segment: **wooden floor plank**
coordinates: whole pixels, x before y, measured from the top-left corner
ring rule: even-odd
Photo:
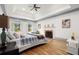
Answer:
[[[58,39],[54,40],[56,39],[52,39],[50,40],[49,40],[47,44],[42,45],[34,47],[23,52],[22,55],[70,55],[66,52],[68,51],[66,44],[67,44],[65,40],[56,40]]]

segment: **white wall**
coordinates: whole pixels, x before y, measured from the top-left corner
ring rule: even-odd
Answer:
[[[20,27],[22,33],[25,34],[28,32],[28,24],[31,24],[32,26],[32,31],[36,31],[35,28],[35,24],[36,26],[35,22],[30,21],[22,20],[17,19],[9,18],[9,25],[10,29],[9,30],[14,32],[13,26],[12,23],[14,23],[18,21],[20,22],[21,26],[20,25],[21,29]]]
[[[37,30],[41,31],[40,32],[44,34],[44,29],[45,31],[44,25],[47,24],[51,24],[49,25],[54,24],[55,28],[52,28],[54,36],[55,39],[55,37],[64,38],[70,38],[71,37],[71,33],[74,32],[76,33],[76,37],[79,38],[79,11],[75,11],[75,12],[64,14],[56,17],[52,17],[41,21],[37,22],[37,24],[41,24],[41,26],[42,28]],[[62,28],[62,20],[64,19],[70,19],[71,21],[71,28]]]
[[[54,38],[56,37],[63,38],[70,38],[71,37],[71,33],[74,32],[76,33],[76,37],[79,38],[79,26],[78,28],[79,22],[79,11],[76,11],[74,12],[62,15],[56,17],[52,17],[41,21],[37,22],[37,24],[36,23],[29,21],[24,21],[17,19],[9,18],[10,22],[9,20],[10,28],[10,29],[8,30],[13,31],[12,27],[13,27],[12,23],[18,21],[22,22],[21,23],[21,30],[25,35],[28,31],[28,27],[27,29],[28,25],[28,23],[32,24],[33,28],[32,26],[33,31],[39,30],[43,35],[44,33],[44,29],[45,31],[44,25],[47,24],[51,24],[49,25],[54,24],[55,28],[50,28],[53,30]],[[65,19],[71,19],[71,28],[62,28],[62,20]],[[36,28],[37,26],[35,25],[39,24],[41,24],[41,29]],[[1,29],[0,31],[1,33]]]

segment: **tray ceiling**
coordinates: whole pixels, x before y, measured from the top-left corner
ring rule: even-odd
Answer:
[[[38,9],[38,11],[33,10],[35,9],[31,10],[33,6],[33,4],[5,4],[4,7],[5,5],[5,10],[8,16],[19,18],[21,18],[35,21],[38,20],[39,20],[46,17],[57,14],[69,11],[73,9],[79,8],[79,5],[76,5],[72,4],[74,5],[66,4],[38,4],[36,5],[40,7],[40,9]],[[1,7],[0,8],[0,14],[2,14],[3,13]]]

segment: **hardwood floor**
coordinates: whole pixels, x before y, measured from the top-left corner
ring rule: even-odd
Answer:
[[[51,39],[50,41],[50,38],[47,44],[40,45],[29,49],[23,52],[22,55],[69,55],[67,52],[67,50],[66,41],[62,40],[59,40],[55,39],[57,40]]]

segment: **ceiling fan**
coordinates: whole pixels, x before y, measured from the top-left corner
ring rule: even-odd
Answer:
[[[35,9],[33,10],[37,11],[39,11],[37,10],[41,8],[36,5],[38,4],[33,4],[33,8],[31,10]]]

